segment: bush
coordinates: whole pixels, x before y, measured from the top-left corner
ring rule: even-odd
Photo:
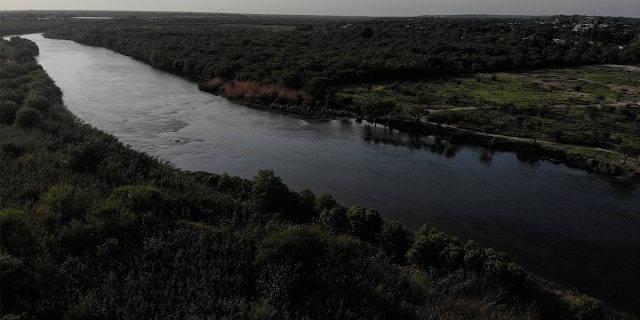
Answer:
[[[0,211],[0,248],[4,248],[11,254],[18,255],[25,254],[28,249],[33,243],[32,231],[27,219],[27,216],[21,211],[9,209]]]
[[[325,235],[317,228],[305,226],[294,226],[279,232],[275,232],[264,239],[259,245],[256,258],[256,265],[266,267],[270,265],[301,265],[303,269],[310,268],[321,259],[326,250]]]
[[[320,223],[327,229],[333,231],[344,231],[347,229],[348,221],[346,215],[346,209],[339,207],[334,207],[330,209],[325,209],[319,214],[320,219]]]
[[[418,232],[410,250],[406,254],[408,261],[417,266],[427,269],[430,267],[440,268],[444,266],[443,260],[441,259],[441,255],[445,249],[449,244],[450,240],[449,236],[432,228],[425,224]]]
[[[315,214],[313,209],[315,204],[316,198],[312,191],[310,189],[304,188],[299,192],[297,197],[298,199],[297,207],[298,213],[298,217],[297,217],[299,221],[310,221],[314,218]]]
[[[393,262],[402,263],[405,259],[406,254],[411,247],[411,236],[398,221],[388,221],[383,224],[381,230],[379,237],[384,250],[391,258]]]
[[[338,206],[336,201],[335,200],[331,195],[325,194],[320,194],[315,201],[314,206],[314,211],[318,212],[318,213],[322,212],[326,210],[330,210],[333,208]]]
[[[353,206],[346,212],[346,217],[349,223],[351,233],[360,238],[370,240],[375,239],[375,235],[379,233],[382,225],[382,219],[377,211],[370,209],[365,209],[359,206]]]
[[[19,110],[19,106],[14,102],[10,100],[4,100],[0,102],[0,124],[7,124],[9,125],[13,123],[17,112]]]
[[[162,209],[163,203],[163,197],[161,192],[157,188],[150,186],[122,186],[115,189],[108,200],[111,204],[117,207],[126,208],[136,212],[146,212],[144,211],[154,212]]]
[[[41,198],[36,211],[41,215],[54,214],[62,221],[55,221],[65,223],[75,218],[79,218],[89,212],[91,207],[98,196],[96,192],[92,190],[75,187],[68,184],[62,184],[51,187]]]
[[[31,91],[25,98],[24,102],[23,102],[25,106],[42,111],[46,111],[51,105],[51,101],[45,97],[39,94],[33,94]]]
[[[589,320],[602,319],[603,315],[602,305],[600,301],[586,295],[582,295],[581,297],[576,300],[570,308],[573,314],[574,319],[581,320]]]
[[[257,198],[259,205],[265,210],[272,212],[277,211],[285,207],[289,199],[289,192],[288,187],[284,184],[280,178],[275,176],[273,170],[260,170],[257,176],[254,178],[252,186],[252,195]]]
[[[13,124],[14,126],[19,127],[25,128],[32,127],[36,125],[40,122],[41,118],[41,114],[38,110],[28,107],[22,107],[16,112]]]

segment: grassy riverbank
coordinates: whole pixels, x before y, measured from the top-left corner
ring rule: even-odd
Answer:
[[[372,121],[395,124],[395,128],[418,133],[430,130],[402,120],[419,119],[465,130],[440,130],[446,139],[485,144],[540,158],[551,159],[597,172],[618,175],[640,175],[639,111],[637,86],[640,74],[634,65],[640,63],[640,19],[567,16],[522,19],[435,18],[393,19],[318,17],[308,21],[294,17],[199,15],[177,17],[169,14],[149,17],[139,13],[98,22],[68,21],[57,18],[51,21],[46,36],[112,49],[161,69],[197,80],[202,90],[222,95],[240,104],[308,117],[362,116]],[[484,142],[488,134],[499,143]],[[9,20],[10,26],[18,20]]]
[[[60,92],[33,58],[39,50],[30,40],[0,41],[0,175],[0,286],[0,312],[4,318],[149,318],[170,315],[182,318],[218,317],[243,319],[310,318],[450,319],[455,318],[499,319],[556,319],[621,318],[599,302],[575,292],[553,288],[528,275],[503,254],[445,234],[426,226],[413,234],[394,221],[384,221],[374,210],[358,207],[344,208],[327,195],[314,196],[308,189],[293,193],[270,171],[260,171],[252,181],[226,175],[183,172],[166,163],[126,147],[111,136],[80,123],[61,105]]]
[[[461,142],[471,142],[516,151],[520,153],[561,161],[590,170],[611,174],[640,175],[640,92],[636,89],[640,83],[640,68],[633,66],[605,65],[567,69],[547,69],[514,73],[478,74],[472,76],[443,78],[414,82],[386,82],[342,88],[336,98],[343,103],[367,107],[384,103],[392,106],[385,116],[389,122],[402,129],[417,132],[435,132],[456,139]],[[403,123],[401,118],[410,119]]]

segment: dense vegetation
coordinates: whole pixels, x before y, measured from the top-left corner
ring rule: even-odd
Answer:
[[[519,72],[483,73],[472,76],[439,78],[422,81],[399,81],[343,87],[337,94],[337,100],[344,104],[355,104],[369,108],[373,105],[380,106],[382,101],[393,107],[385,115],[391,119],[401,119],[403,115],[412,115],[416,121],[444,124],[460,128],[474,131],[481,135],[489,135],[491,140],[498,135],[524,138],[531,142],[551,142],[555,145],[571,145],[581,156],[570,156],[548,152],[553,158],[569,160],[589,168],[599,166],[598,171],[612,173],[623,171],[640,173],[637,158],[640,154],[640,75],[640,68],[634,66],[612,65],[602,65],[567,69],[545,69]],[[606,152],[599,148],[620,152]],[[595,147],[588,151],[585,147]]]
[[[158,68],[207,79],[218,78],[222,81],[241,82],[253,81],[263,84],[278,84],[289,89],[302,89],[310,95],[311,103],[333,104],[326,96],[330,87],[348,83],[423,78],[433,76],[492,71],[580,65],[599,63],[627,63],[640,61],[640,23],[637,19],[605,18],[561,17],[534,19],[422,18],[410,19],[383,19],[367,21],[340,21],[317,26],[309,25],[284,26],[262,25],[230,25],[215,19],[205,20],[196,25],[190,20],[168,26],[161,22],[142,24],[134,20],[123,19],[48,32],[46,36],[70,39],[86,44],[106,47],[144,61]],[[578,25],[591,23],[593,28],[573,31]]]
[[[111,136],[80,123],[61,105],[60,92],[33,58],[39,49],[29,40],[15,38],[0,42],[0,314],[7,319],[34,318],[156,318],[160,317],[244,319],[308,318],[313,319],[461,319],[597,319],[614,317],[595,299],[567,291],[547,289],[500,253],[452,237],[427,226],[412,234],[396,222],[383,220],[376,211],[356,206],[341,208],[329,194],[316,196],[308,190],[292,192],[270,171],[260,171],[252,182],[224,174],[182,172],[165,163],[124,146]]]
[[[524,145],[518,139],[492,146],[564,161],[587,169],[614,174],[640,174],[639,114],[636,70],[623,75],[611,68],[573,72],[569,70],[538,72],[535,81],[527,77],[535,72],[497,77],[496,72],[612,63],[621,64],[640,64],[640,19],[570,16],[530,18],[449,18],[423,17],[412,19],[340,19],[310,20],[248,16],[208,16],[185,18],[155,17],[121,17],[91,24],[74,21],[72,28],[57,24],[46,36],[73,40],[85,44],[106,47],[141,60],[158,68],[197,79],[201,89],[253,106],[270,108],[310,116],[360,115],[374,122],[385,122],[401,129],[422,132],[429,131],[410,123],[412,119],[438,123],[472,130],[478,134],[493,134],[532,139]],[[480,108],[434,113],[434,109],[460,107]],[[483,139],[473,137],[463,141],[477,143]],[[558,144],[537,144],[538,139]],[[455,130],[438,133],[451,136]]]

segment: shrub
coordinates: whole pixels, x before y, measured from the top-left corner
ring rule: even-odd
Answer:
[[[314,218],[315,214],[313,209],[315,204],[316,198],[314,194],[310,189],[304,188],[297,195],[298,202],[297,205],[298,216],[298,220],[303,221],[310,221]]]
[[[413,243],[411,248],[406,254],[408,261],[415,265],[426,269],[430,267],[443,267],[443,262],[441,258],[441,254],[448,245],[450,241],[449,236],[444,233],[437,231],[428,225],[424,225],[419,230]]]
[[[38,110],[28,107],[21,107],[15,115],[14,123],[13,121],[14,126],[19,127],[25,128],[32,127],[39,123],[41,119],[41,114]]]
[[[46,111],[51,105],[51,101],[45,97],[39,94],[35,94],[31,92],[25,97],[24,103],[25,106],[38,110],[42,111]]]
[[[325,209],[319,214],[320,219],[320,223],[327,229],[333,231],[343,231],[347,229],[348,221],[346,215],[346,209],[339,207],[334,207],[330,209]]]
[[[284,184],[280,178],[275,176],[273,170],[260,170],[257,176],[254,178],[251,191],[254,197],[256,197],[261,207],[268,211],[276,211],[285,207],[289,199],[289,192],[288,187]]]
[[[64,221],[63,222],[71,220],[73,218],[77,218],[82,216],[89,211],[94,202],[98,197],[96,192],[90,189],[84,189],[72,186],[68,184],[62,184],[51,187],[41,198],[38,207],[37,212],[40,213],[47,211],[49,212],[63,215]]]
[[[19,106],[14,102],[10,100],[2,100],[4,101],[0,101],[0,124],[7,124],[9,125],[13,123],[17,112],[19,110]]]
[[[115,189],[108,200],[111,204],[122,208],[126,208],[136,212],[143,212],[148,211],[152,212],[160,210],[163,205],[163,197],[161,192],[157,188],[150,186],[122,186]]]
[[[376,234],[380,232],[382,220],[378,212],[372,209],[365,209],[359,206],[353,206],[347,211],[346,215],[352,234],[361,238],[369,240],[374,239]]]
[[[296,265],[300,264],[303,268],[312,267],[315,263],[321,259],[326,250],[325,235],[317,228],[306,226],[294,226],[279,232],[275,232],[264,239],[259,245],[256,258],[257,265],[264,267],[271,265]]]
[[[573,314],[574,319],[581,320],[589,320],[602,319],[603,314],[602,305],[600,301],[591,297],[586,295],[582,295],[581,297],[576,300],[570,308]]]
[[[404,261],[406,253],[411,247],[411,236],[398,221],[388,221],[383,224],[379,236],[379,238],[385,251],[391,258],[393,262],[400,263]]]
[[[314,211],[318,212],[319,213],[325,210],[329,210],[333,208],[338,206],[336,201],[335,200],[331,195],[325,194],[320,194],[315,201],[314,206]]]
[[[29,248],[33,241],[31,226],[28,223],[27,217],[22,211],[9,209],[4,210],[0,211],[0,248],[5,248],[9,253],[19,255],[24,253]]]

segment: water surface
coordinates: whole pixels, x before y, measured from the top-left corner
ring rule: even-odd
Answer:
[[[185,170],[202,170],[251,178],[261,169],[273,169],[293,191],[307,186],[316,193],[331,193],[344,205],[360,204],[378,209],[385,218],[398,220],[411,228],[427,223],[464,239],[474,239],[484,245],[498,247],[529,270],[632,309],[634,297],[640,296],[640,193],[637,183],[592,174],[547,162],[532,165],[520,162],[513,153],[494,152],[485,148],[442,144],[432,138],[420,137],[353,120],[310,121],[239,106],[223,98],[198,91],[195,84],[105,49],[84,46],[68,41],[44,39],[41,35],[28,35],[40,48],[39,61],[63,91],[65,104],[76,116],[137,149],[167,160]]]

